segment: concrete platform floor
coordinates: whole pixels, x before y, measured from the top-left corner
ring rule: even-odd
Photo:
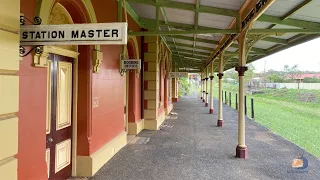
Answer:
[[[193,180],[197,179],[202,180],[208,179],[235,180],[239,179],[258,180],[281,179],[296,180],[320,180],[320,160],[301,149],[295,145],[272,133],[263,127],[248,119],[246,123],[246,139],[249,152],[249,159],[239,159],[235,157],[237,142],[237,112],[229,107],[224,105],[224,118],[225,122],[224,127],[220,128],[216,126],[217,116],[217,112],[213,115],[209,114],[209,108],[205,107],[200,98],[192,97],[185,97],[180,99],[178,103],[175,103],[173,112],[164,123],[159,131],[149,131],[145,130],[138,135],[106,164],[100,170],[91,180]],[[296,170],[291,167],[293,159],[302,155],[308,159],[309,165],[306,170]],[[213,107],[217,110],[217,100]]]

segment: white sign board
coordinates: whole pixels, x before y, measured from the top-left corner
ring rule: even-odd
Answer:
[[[126,60],[122,60],[121,63],[122,61],[121,66],[122,68],[120,69],[141,69],[141,60],[139,59],[130,59]]]
[[[95,24],[74,24],[52,25],[26,25],[20,26],[20,45],[88,45],[111,44],[127,44],[127,23],[99,23]]]
[[[170,77],[175,78],[182,78],[183,77],[188,78],[188,72],[170,72]]]

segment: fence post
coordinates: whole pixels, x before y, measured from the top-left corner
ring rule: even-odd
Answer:
[[[235,98],[236,106],[236,110],[238,110],[238,99],[237,92]]]
[[[227,92],[225,90],[225,104],[227,104]]]
[[[254,100],[255,99],[251,98],[251,116],[253,120],[254,118]]]
[[[229,92],[229,106],[232,107],[231,92]]]
[[[222,91],[222,102],[224,102],[223,89]]]
[[[247,98],[246,95],[244,101],[245,99],[245,115],[247,115]]]

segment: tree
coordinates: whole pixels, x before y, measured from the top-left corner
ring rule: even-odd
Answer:
[[[283,83],[284,81],[283,76],[280,75],[280,73],[274,72],[272,73],[267,76],[270,82],[277,83]]]
[[[254,72],[255,68],[251,62],[248,66],[248,69],[245,74],[245,83],[249,82],[247,81],[253,79],[255,77],[255,73]]]
[[[180,86],[178,87],[180,87],[178,92],[179,96],[180,97],[184,95],[190,95],[191,93],[191,84],[188,80],[188,78],[180,78],[179,81],[180,82]]]
[[[229,78],[237,80],[238,76],[238,74],[235,70],[234,68],[229,70],[225,72],[224,73],[224,77],[225,79]]]
[[[296,79],[298,74],[300,74],[300,72],[297,63],[295,66],[294,64],[291,68],[289,65],[284,65],[284,69],[283,70],[285,74],[286,79],[287,78],[290,78],[293,83],[294,79]]]
[[[305,83],[320,83],[320,79],[315,77],[311,78],[304,78],[303,81]]]

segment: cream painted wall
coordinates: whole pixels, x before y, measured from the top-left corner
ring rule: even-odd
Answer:
[[[19,69],[19,35],[18,35],[20,24],[20,0],[0,0],[0,53],[2,57],[0,60],[0,145],[7,148],[0,148],[0,179],[8,179],[13,180],[17,179],[17,160],[14,156],[18,153],[18,118],[15,114],[18,112],[19,100],[19,78],[16,73]]]

